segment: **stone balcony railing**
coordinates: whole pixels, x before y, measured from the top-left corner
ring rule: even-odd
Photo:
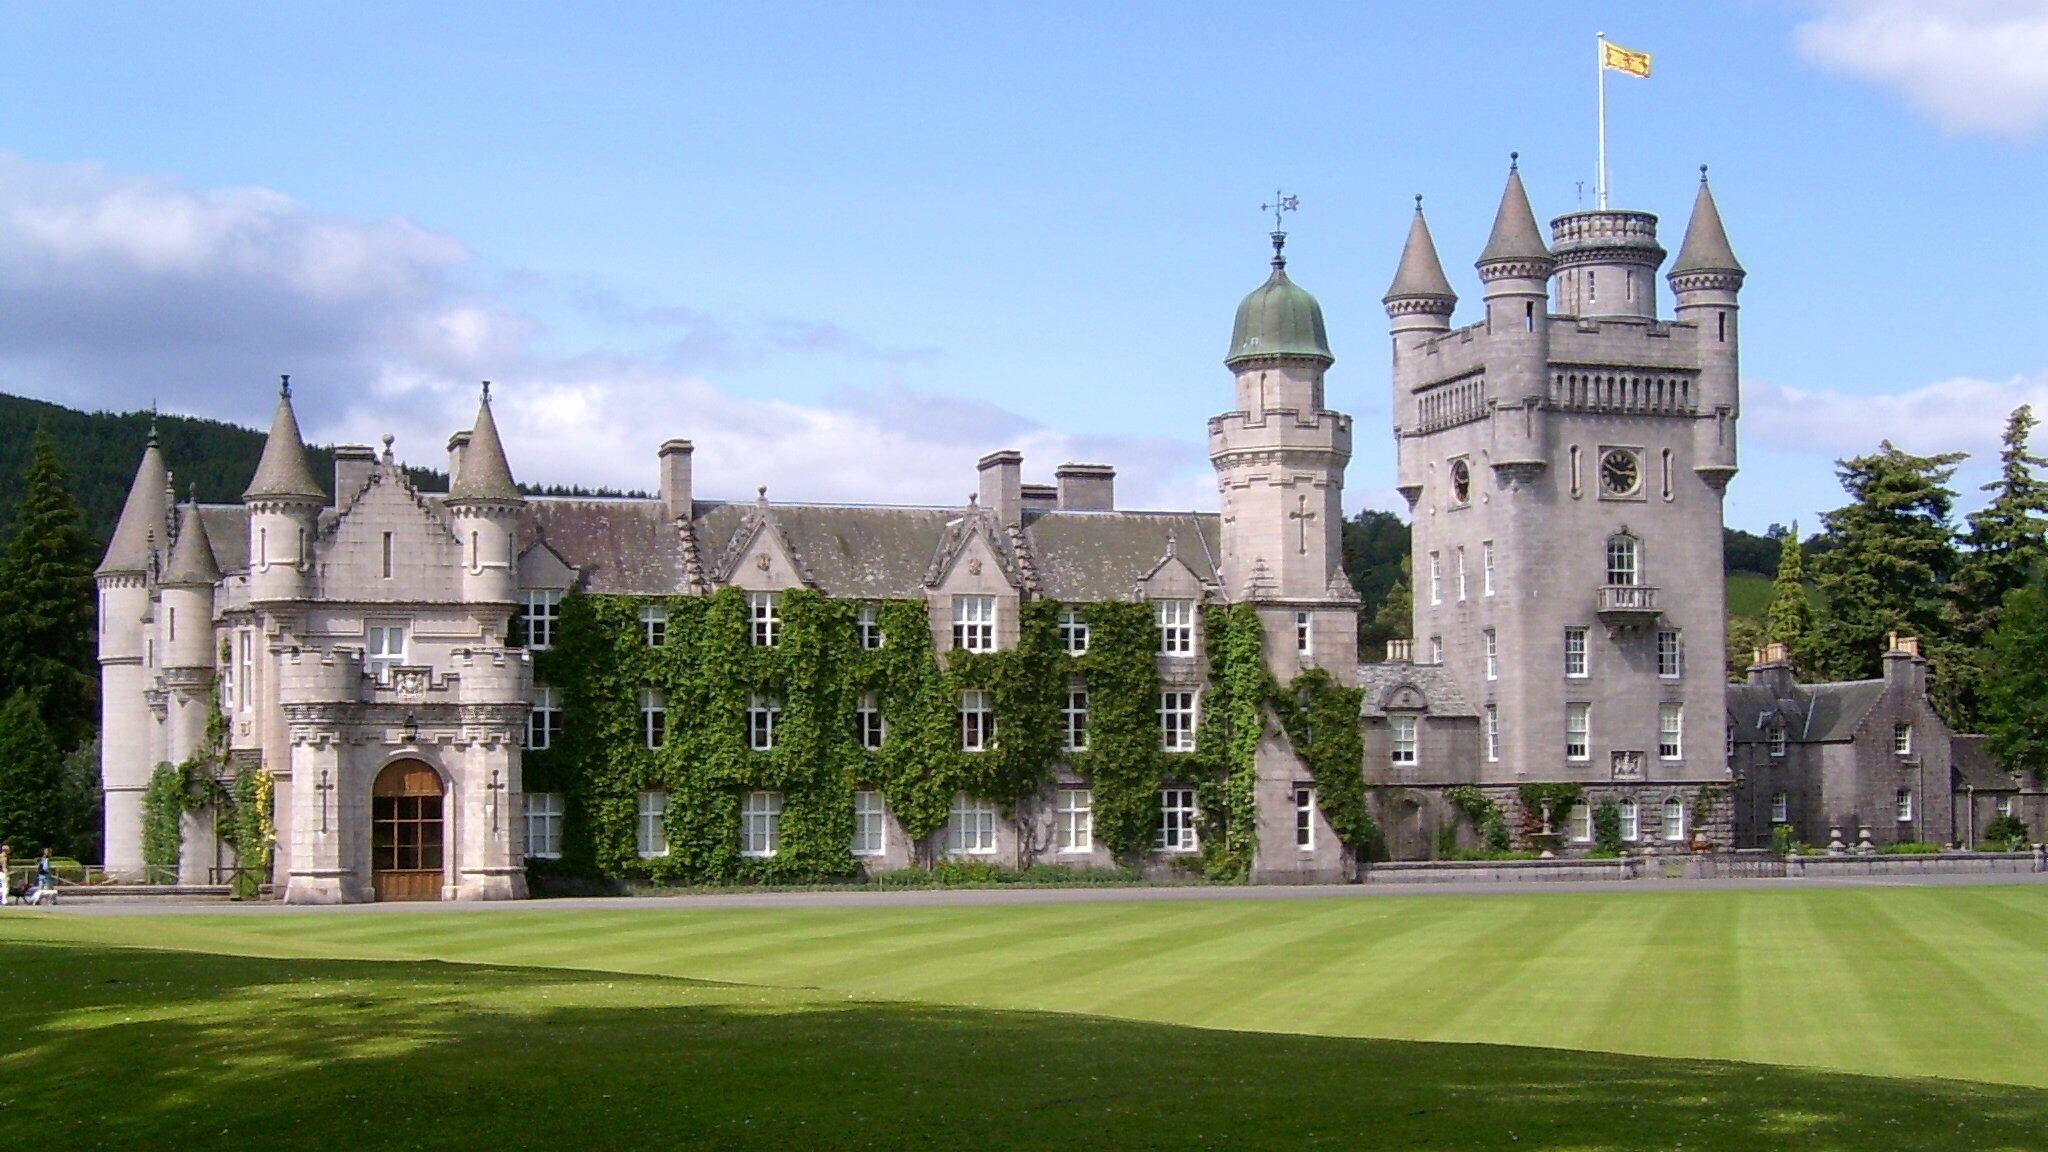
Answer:
[[[1644,585],[1610,585],[1600,588],[1597,612],[1602,620],[1611,625],[1636,624],[1655,619],[1659,613],[1656,598],[1657,588]]]

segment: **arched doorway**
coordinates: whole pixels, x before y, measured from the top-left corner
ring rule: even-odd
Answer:
[[[444,876],[444,789],[440,776],[428,764],[415,760],[399,760],[383,768],[372,788],[373,813],[372,868],[374,894],[379,901],[439,900]]]

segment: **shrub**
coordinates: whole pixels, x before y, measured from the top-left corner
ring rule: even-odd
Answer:
[[[1595,851],[1608,857],[1620,856],[1623,848],[1620,811],[1617,805],[1610,803],[1601,803],[1595,807],[1592,815],[1594,831]]]
[[[1939,854],[1942,850],[1941,845],[1921,842],[1903,842],[1882,847],[1878,850],[1879,854],[1890,855],[1930,855]]]
[[[1772,826],[1771,839],[1771,849],[1774,854],[1781,856],[1793,854],[1796,850],[1797,845],[1795,833],[1791,826],[1784,824],[1777,824]]]
[[[2029,841],[2029,831],[2024,821],[2014,814],[1997,818],[1985,827],[1981,845],[2010,851],[2023,850]]]

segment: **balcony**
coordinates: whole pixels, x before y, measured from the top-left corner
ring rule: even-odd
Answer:
[[[1604,624],[1613,631],[1653,624],[1659,615],[1656,599],[1657,588],[1643,585],[1609,585],[1601,587],[1597,613]]]

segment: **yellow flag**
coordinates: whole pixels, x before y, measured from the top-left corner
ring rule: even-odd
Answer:
[[[1651,57],[1649,53],[1632,51],[1611,43],[1602,41],[1602,68],[1619,71],[1640,78],[1648,78],[1651,73]]]

